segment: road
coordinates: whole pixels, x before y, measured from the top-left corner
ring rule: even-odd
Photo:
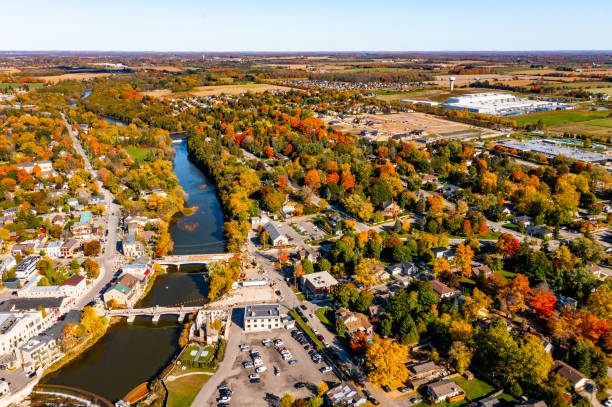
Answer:
[[[116,203],[113,195],[97,178],[97,174],[83,148],[77,134],[73,129],[62,112],[62,117],[73,143],[74,147],[78,154],[82,156],[84,160],[85,169],[89,172],[98,185],[100,193],[103,195],[107,204],[107,209],[105,213],[106,222],[106,228],[108,231],[107,240],[104,249],[104,253],[95,259],[100,266],[100,275],[96,282],[90,286],[86,294],[79,298],[74,304],[74,308],[78,309],[82,309],[98,295],[107,283],[111,281],[116,270],[117,261],[120,255],[117,249],[118,235],[118,228],[121,210],[120,206]]]

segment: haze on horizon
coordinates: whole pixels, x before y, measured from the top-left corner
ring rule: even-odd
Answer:
[[[87,0],[35,0],[26,2],[4,2],[3,7],[3,25],[0,37],[0,50],[155,51],[239,52],[244,51],[294,52],[335,51],[505,51],[528,50],[604,50],[612,48],[612,2],[604,0],[586,0],[579,4],[565,0],[518,1],[502,3],[493,3],[485,0],[459,1],[441,0],[437,2],[421,1],[381,0],[375,3],[359,0],[314,1],[291,4],[281,0],[217,2],[206,0],[175,0],[171,2],[156,0],[108,0],[103,2]]]

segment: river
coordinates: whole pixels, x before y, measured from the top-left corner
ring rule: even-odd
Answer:
[[[158,323],[151,323],[150,318],[138,317],[131,325],[123,321],[111,326],[106,335],[87,352],[57,372],[46,377],[42,383],[58,384],[80,388],[100,395],[114,402],[120,399],[136,386],[155,377],[167,364],[177,352],[181,325],[177,323],[176,316],[163,316]],[[201,171],[188,160],[186,142],[175,143],[174,170],[181,186],[188,195],[187,205],[198,207],[193,216],[176,216],[170,230],[174,241],[176,254],[224,252],[224,244],[222,231],[223,219],[221,208],[216,196],[214,187]],[[183,303],[187,305],[196,305],[205,303],[207,288],[202,267],[181,267],[181,272],[172,271],[158,277],[150,292],[136,306],[171,305]],[[62,406],[77,405],[66,402]],[[52,403],[39,405],[56,405]]]

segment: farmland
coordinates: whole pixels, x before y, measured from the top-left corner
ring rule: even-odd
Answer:
[[[575,109],[577,110],[565,111],[556,111],[530,114],[518,116],[514,119],[519,125],[534,124],[541,120],[544,125],[551,126],[575,122],[583,122],[607,117],[611,113],[608,111],[597,111],[581,110]]]
[[[23,85],[27,85],[30,89],[34,89],[43,86],[43,83],[24,83],[26,84],[18,83],[14,83],[0,82],[0,89],[17,88],[18,88]]]
[[[235,95],[247,92],[253,92],[257,93],[272,90],[278,90],[285,91],[291,89],[291,88],[284,86],[256,83],[251,83],[247,84],[224,85],[216,86],[207,86],[197,87],[187,92],[173,93],[167,89],[161,89],[145,92],[142,94],[159,98],[166,97],[182,97],[195,96],[202,97],[222,94]]]
[[[67,73],[67,74],[44,76],[36,77],[50,83],[57,83],[63,80],[73,79],[78,80],[84,80],[93,78],[110,76],[110,73]]]

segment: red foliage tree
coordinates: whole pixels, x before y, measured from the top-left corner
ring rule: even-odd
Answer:
[[[541,317],[547,317],[551,315],[553,311],[554,306],[557,300],[553,294],[539,290],[532,294],[529,304],[537,313]]]
[[[520,242],[510,234],[506,233],[500,236],[496,245],[497,249],[504,253],[510,257],[514,257],[518,253],[520,249]]]

